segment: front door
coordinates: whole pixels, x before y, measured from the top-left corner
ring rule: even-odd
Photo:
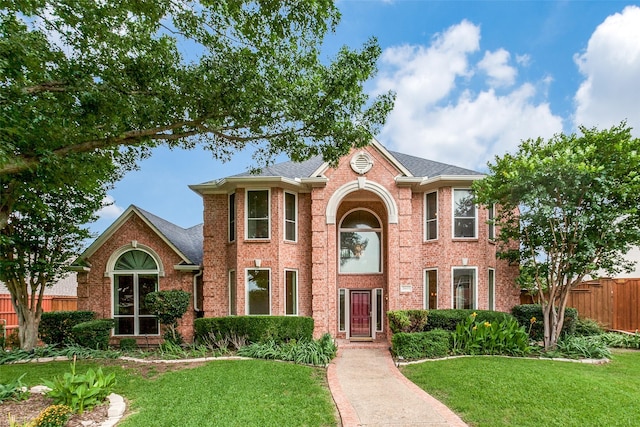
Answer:
[[[350,316],[350,337],[371,337],[371,291],[351,291],[350,296],[351,305]]]

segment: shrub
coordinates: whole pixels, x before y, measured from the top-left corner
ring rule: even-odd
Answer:
[[[58,311],[56,312],[46,312],[42,314],[39,326],[39,335],[41,340],[45,343],[51,345],[66,344],[73,343],[72,329],[75,325],[95,319],[96,313],[89,311]]]
[[[67,372],[61,377],[57,377],[52,381],[43,381],[45,385],[51,389],[46,395],[54,400],[54,403],[67,405],[75,413],[82,414],[85,409],[90,409],[97,405],[101,404],[111,392],[116,383],[115,376],[115,372],[105,375],[100,367],[95,371],[91,368],[84,374],[76,374],[75,364],[75,360],[71,367],[71,372]]]
[[[38,416],[33,421],[33,427],[64,427],[72,411],[67,405],[53,405],[42,410]]]
[[[477,316],[473,312],[465,321],[458,324],[456,330],[453,334],[453,352],[460,354],[468,354],[475,355],[486,354],[493,355],[502,354],[507,355],[520,356],[528,354],[531,350],[529,346],[529,338],[526,330],[514,318],[492,323],[488,321],[477,320]]]
[[[404,332],[422,332],[427,322],[428,316],[428,310],[398,310],[396,311],[390,311],[386,313],[389,321],[389,327],[393,333]]]
[[[181,344],[183,340],[179,333],[176,332],[177,320],[181,318],[187,311],[190,300],[191,293],[181,290],[167,290],[148,293],[145,299],[146,308],[157,317],[161,324],[166,327],[165,335],[165,339],[175,344]]]
[[[194,326],[196,341],[204,343],[213,336],[220,337],[245,337],[251,343],[264,342],[272,340],[277,343],[293,340],[312,340],[314,322],[311,317],[283,316],[228,316],[213,318],[200,318],[195,320]]]
[[[526,304],[522,305],[513,306],[512,313],[521,325],[528,329],[530,338],[536,341],[540,341],[544,339],[544,329],[543,314],[541,306],[538,304]],[[568,306],[565,310],[565,318],[562,330],[562,335],[572,335],[575,333],[576,323],[578,316],[577,310]],[[530,321],[535,318],[535,323]]]
[[[589,336],[600,335],[605,332],[601,325],[595,320],[587,318],[578,318],[576,322],[575,330],[574,334],[578,336]]]
[[[562,356],[572,358],[592,358],[596,359],[607,358],[611,356],[610,350],[605,342],[598,336],[569,336],[567,335],[558,341],[556,349]]]
[[[509,313],[487,310],[455,309],[443,309],[441,310],[430,310],[427,322],[424,329],[425,331],[437,329],[442,329],[453,332],[458,324],[466,321],[471,314],[476,313],[476,321],[495,323],[514,318]]]
[[[617,333],[611,332],[609,333],[605,333],[600,336],[601,341],[611,347],[617,348],[621,348],[640,349],[640,335],[637,331],[635,334],[631,334]]]
[[[238,355],[248,357],[289,361],[301,364],[306,364],[323,366],[328,364],[336,355],[337,349],[332,337],[328,334],[324,334],[318,341],[304,339],[300,341],[294,340],[278,343],[272,340],[256,343],[243,347],[238,350]]]
[[[4,324],[0,324],[0,350],[4,350],[5,348],[5,326]]]
[[[110,333],[113,326],[113,319],[97,319],[77,324],[72,329],[73,338],[78,343],[85,347],[93,349],[104,349],[108,348]]]
[[[119,343],[120,350],[124,351],[128,351],[135,350],[137,347],[137,342],[135,338],[122,338]]]
[[[30,394],[24,385],[21,380],[27,374],[25,373],[15,380],[9,383],[5,384],[0,383],[0,403],[7,400],[19,401],[24,400],[28,398]]]
[[[450,346],[451,332],[439,329],[426,332],[408,333],[403,332],[395,333],[392,337],[392,353],[397,357],[401,357],[408,360],[431,358],[438,358],[447,356],[450,351]]]

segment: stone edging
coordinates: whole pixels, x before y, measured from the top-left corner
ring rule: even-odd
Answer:
[[[461,358],[474,357],[497,357],[517,359],[538,360],[544,360],[562,362],[568,362],[598,365],[608,363],[612,360],[607,358],[597,359],[579,359],[557,358],[533,357],[519,357],[500,355],[459,355],[457,356],[449,356],[441,358],[428,359],[424,359],[413,361],[404,361],[394,360],[397,367],[415,364]]]
[[[113,427],[120,421],[123,416],[126,409],[126,405],[123,397],[114,393],[112,393],[106,397],[109,399],[108,419],[100,424],[99,427]],[[41,385],[39,386],[35,386],[28,390],[32,393],[43,394],[51,390],[48,387]]]

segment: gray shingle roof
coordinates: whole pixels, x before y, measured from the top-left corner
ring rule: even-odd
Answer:
[[[319,155],[302,162],[296,162],[290,161],[279,163],[263,168],[259,174],[253,174],[248,171],[232,176],[233,177],[256,176],[261,176],[268,177],[272,176],[283,177],[292,179],[299,178],[308,177],[324,163],[322,156]]]
[[[188,258],[191,263],[195,265],[201,265],[203,257],[203,224],[199,224],[195,226],[185,229],[174,224],[148,212],[136,206],[136,208],[149,222],[155,226],[160,233]]]

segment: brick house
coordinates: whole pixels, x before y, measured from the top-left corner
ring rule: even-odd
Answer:
[[[133,205],[81,255],[78,270],[78,308],[94,310],[104,317],[117,319],[113,337],[135,336],[156,342],[159,338],[157,322],[140,307],[145,293],[155,290],[182,289],[194,293],[193,307],[181,321],[181,333],[187,338],[193,337],[193,318],[233,315],[297,315],[314,317],[316,337],[326,332],[343,339],[387,341],[386,310],[468,308],[506,311],[519,302],[519,290],[514,281],[519,269],[495,258],[494,228],[487,224],[491,211],[473,205],[469,186],[484,175],[466,169],[390,151],[374,140],[367,148],[354,150],[333,168],[317,157],[301,163],[285,162],[265,168],[258,176],[245,173],[189,187],[203,198],[204,224],[187,229],[180,228]]]

